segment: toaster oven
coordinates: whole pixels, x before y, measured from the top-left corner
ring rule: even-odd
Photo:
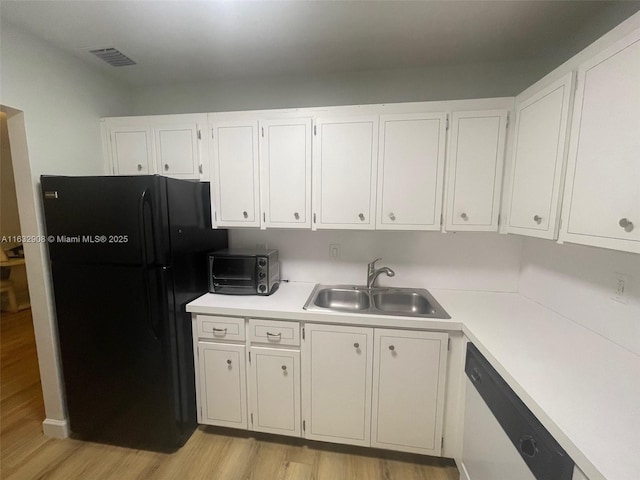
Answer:
[[[280,281],[280,270],[278,254],[278,250],[248,249],[225,249],[213,252],[208,255],[209,269],[209,291],[212,293],[238,295],[270,295],[277,289]]]

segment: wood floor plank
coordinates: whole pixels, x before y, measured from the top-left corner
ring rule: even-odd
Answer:
[[[86,479],[99,480],[457,480],[459,476],[455,465],[449,460],[316,442],[309,442],[299,439],[200,426],[184,446],[175,453],[162,453],[136,450],[69,439],[60,440],[44,437],[41,424],[45,417],[30,309],[13,314],[2,313],[0,320],[0,477],[4,480],[82,480]]]

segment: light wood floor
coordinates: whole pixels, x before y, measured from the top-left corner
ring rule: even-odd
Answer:
[[[78,479],[201,479],[226,480],[459,480],[458,472],[452,461],[420,456],[309,442],[299,440],[204,427],[198,429],[182,449],[170,455],[102,445],[68,439],[62,440],[47,438],[42,434],[41,423],[44,418],[44,412],[30,310],[13,314],[1,314],[1,379],[0,478],[8,480],[57,479],[63,480]]]

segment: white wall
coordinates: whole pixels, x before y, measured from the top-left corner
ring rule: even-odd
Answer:
[[[99,119],[104,116],[129,114],[129,93],[126,87],[87,67],[78,60],[46,44],[37,38],[11,25],[2,23],[1,30],[0,71],[0,102],[8,113],[9,134],[12,150],[22,235],[44,235],[38,176],[45,173],[82,175],[106,173],[102,157]],[[61,436],[66,432],[65,411],[61,381],[50,276],[46,245],[41,243],[25,243],[26,263],[46,415],[44,426],[45,433]]]
[[[526,239],[524,245],[520,283],[520,293],[577,322],[631,351],[640,354],[640,255],[590,247],[568,244],[561,245],[548,241],[536,239]],[[614,273],[621,273],[630,276],[625,286],[628,299],[625,305],[611,299],[615,288]]]
[[[486,233],[393,232],[381,231],[315,231],[236,229],[229,231],[231,247],[253,247],[260,245],[279,249],[283,279],[331,284],[348,283],[365,284],[367,263],[379,257],[384,258],[377,266],[390,266],[397,274],[392,278],[379,276],[379,285],[513,292],[517,291],[522,245],[522,239],[518,237]],[[340,244],[340,259],[331,259],[329,255],[330,244]]]
[[[556,65],[547,60],[448,66],[417,69],[382,70],[305,76],[275,77],[221,81],[139,88],[134,92],[133,115],[227,111],[299,107],[307,107],[464,99],[514,96]]]

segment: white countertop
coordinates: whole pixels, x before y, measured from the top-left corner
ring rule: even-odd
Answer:
[[[206,294],[187,305],[188,312],[217,315],[246,316],[356,325],[435,330],[461,330],[480,350],[566,451],[590,480],[636,480],[640,469],[640,357],[568,319],[516,293],[477,292],[430,289],[431,293],[452,318],[447,320],[305,311],[302,307],[313,289],[314,283],[282,283],[278,291],[270,296],[231,296]]]

